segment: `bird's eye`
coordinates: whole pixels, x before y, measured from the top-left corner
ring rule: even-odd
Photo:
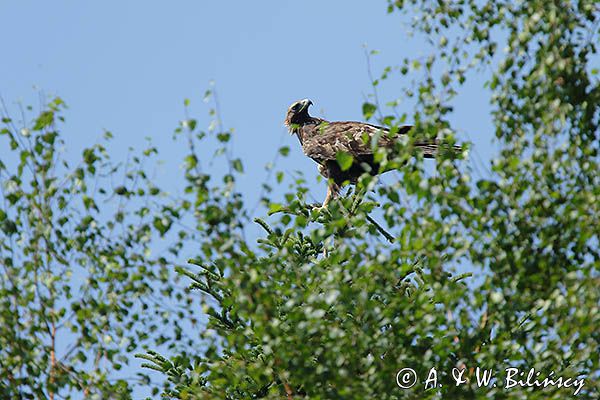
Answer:
[[[300,105],[301,104],[297,103],[293,105],[292,108],[293,111],[297,111],[299,109]]]

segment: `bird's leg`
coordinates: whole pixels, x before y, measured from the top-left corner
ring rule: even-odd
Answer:
[[[322,208],[326,207],[334,196],[335,196],[334,191],[332,188],[332,185],[328,185],[326,196],[323,203],[321,207]]]
[[[329,203],[333,198],[337,197],[340,189],[340,187],[336,184],[332,182],[328,184],[328,186],[326,196],[324,201],[322,205],[318,207],[315,207],[315,209],[321,210],[327,207]]]

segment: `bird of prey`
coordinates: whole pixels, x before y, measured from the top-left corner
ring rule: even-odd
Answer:
[[[292,104],[289,108],[284,122],[291,135],[296,135],[302,147],[304,154],[312,159],[317,163],[320,174],[329,180],[327,194],[322,206],[327,206],[331,199],[337,196],[344,182],[356,183],[358,179],[363,173],[368,172],[373,176],[383,172],[379,170],[379,165],[374,159],[374,153],[371,143],[372,138],[379,132],[378,147],[393,148],[395,143],[413,127],[407,124],[399,128],[393,137],[388,128],[365,123],[350,121],[340,121],[332,122],[310,116],[308,112],[309,107],[313,102],[308,99],[303,99]],[[439,146],[437,142],[431,140],[414,143],[414,147],[421,150],[425,158],[434,158]],[[352,163],[347,169],[343,170],[337,160],[336,155],[341,152],[352,156]],[[460,146],[454,146],[453,151],[460,152]]]

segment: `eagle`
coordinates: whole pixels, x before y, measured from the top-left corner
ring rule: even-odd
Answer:
[[[322,207],[326,207],[332,199],[338,195],[344,182],[355,184],[360,176],[366,172],[374,176],[387,171],[380,171],[379,165],[375,160],[374,152],[371,143],[375,135],[380,134],[376,145],[393,150],[396,141],[412,129],[411,125],[400,126],[392,137],[388,128],[367,123],[351,121],[339,121],[331,122],[323,119],[310,116],[308,110],[313,103],[308,98],[294,102],[288,109],[284,123],[290,134],[298,137],[303,153],[317,163],[320,174],[328,180],[328,189]],[[422,151],[424,158],[434,158],[440,145],[434,140],[415,142],[414,147]],[[337,158],[338,153],[345,153],[352,156],[352,163],[348,168],[342,169]],[[460,146],[453,146],[453,152],[461,152]]]

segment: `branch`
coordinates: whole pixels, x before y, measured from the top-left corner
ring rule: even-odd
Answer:
[[[395,238],[382,227],[374,220],[368,215],[366,217],[367,221],[371,223],[390,243],[394,243]]]

